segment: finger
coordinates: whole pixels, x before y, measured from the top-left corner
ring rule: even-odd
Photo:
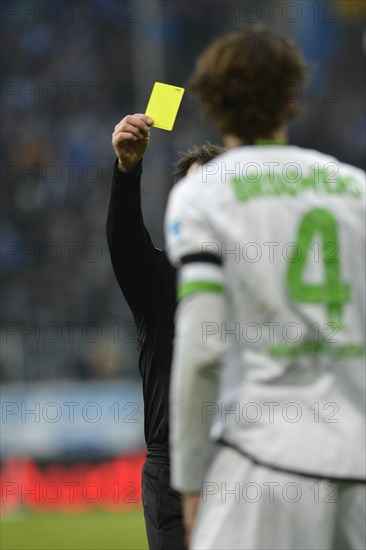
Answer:
[[[114,131],[114,133],[123,132],[129,132],[141,139],[146,138],[149,132],[149,130],[146,131],[133,125],[126,122],[123,122],[123,124],[117,125]]]
[[[129,132],[114,132],[112,136],[112,142],[116,142],[115,143],[123,141],[138,141],[139,138],[133,134]]]
[[[134,115],[128,118],[127,122],[131,123],[131,124],[135,125],[145,132],[149,131],[152,123],[152,119],[141,114],[140,115],[138,114],[139,115]]]
[[[128,132],[120,132],[112,136],[112,142],[113,146],[117,146],[123,142],[124,141],[130,141],[134,142],[138,141],[138,139],[135,135]]]
[[[117,134],[119,132],[126,132],[131,133],[135,135],[140,139],[144,139],[146,136],[146,132],[144,132],[138,128],[130,124],[126,123],[125,123],[117,130]]]
[[[146,125],[151,126],[153,123],[153,119],[150,117],[146,115],[141,113],[138,113],[133,115],[143,121]]]
[[[149,131],[151,124],[151,123],[146,122],[149,120],[153,120],[148,118],[150,117],[145,117],[145,115],[127,115],[121,122],[116,125],[115,130],[116,131],[123,129],[124,124],[129,124],[145,132]],[[143,119],[140,118],[143,117]]]

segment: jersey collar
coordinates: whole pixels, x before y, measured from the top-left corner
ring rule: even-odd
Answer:
[[[271,145],[286,145],[285,141],[284,140],[276,139],[259,139],[254,141],[254,145],[256,146]]]

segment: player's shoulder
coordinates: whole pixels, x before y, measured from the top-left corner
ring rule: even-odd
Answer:
[[[364,170],[348,163],[344,162],[333,156],[316,151],[312,152],[317,154],[317,161],[322,168],[325,168],[331,172],[333,177],[339,177],[354,180],[358,190],[357,196],[365,198],[366,192],[366,174]]]
[[[324,165],[329,164],[333,164],[344,171],[352,172],[362,178],[366,177],[365,176],[365,171],[355,166],[348,163],[344,162],[333,156],[314,149],[309,149],[298,147],[295,148],[302,157],[311,161],[314,159]]]
[[[263,160],[276,156],[280,160],[283,158],[290,162],[298,159],[311,162],[316,161],[324,163],[333,163],[355,172],[362,176],[366,173],[361,169],[346,163],[333,156],[315,149],[302,147],[292,144],[274,145],[269,143],[268,145],[245,145],[229,150],[216,159],[219,163],[223,161],[234,164],[238,161]]]
[[[219,167],[228,154],[227,152],[214,158],[199,167],[194,171],[182,178],[179,182],[175,183],[173,188],[171,189],[169,202],[174,202],[178,200],[183,201],[190,201],[197,202],[197,198],[200,194],[201,189],[205,189],[210,182],[210,189],[213,181],[218,180]]]
[[[177,183],[176,183],[171,191],[171,196],[177,196],[182,199],[192,197],[197,197],[199,194],[201,189],[205,189],[208,183],[211,190],[213,184],[222,181],[222,167],[232,163],[233,153],[235,157],[235,150],[229,150],[200,166],[194,171],[184,177]]]
[[[256,165],[259,170],[268,165],[274,163],[282,167],[287,166],[292,163],[299,164],[301,169],[307,170],[318,163],[319,167],[334,171],[334,174],[340,172],[344,175],[354,177],[364,190],[365,186],[365,172],[359,168],[341,161],[333,156],[314,149],[308,149],[294,145],[272,146],[250,146],[244,145],[227,151],[200,167],[194,172],[186,176],[175,185],[172,195],[178,197],[182,201],[197,203],[201,194],[201,190],[207,188],[207,183],[213,193],[215,186],[226,182],[226,177],[237,172],[243,174],[243,165],[247,171]],[[202,195],[207,197],[207,192]]]
[[[174,184],[169,194],[166,212],[166,218],[175,217],[179,213],[180,216],[184,215],[184,212],[192,209],[197,202],[196,198],[197,192],[197,187],[200,181],[200,179],[196,173],[191,173]]]
[[[256,147],[257,158],[265,158],[270,159],[276,157],[282,167],[285,165],[298,164],[300,168],[306,170],[311,169],[316,170],[316,168],[325,169],[330,172],[333,178],[339,173],[343,176],[349,176],[357,180],[361,187],[365,188],[365,171],[357,167],[342,161],[336,157],[315,149],[301,147],[294,145],[286,145],[278,148],[268,148]]]

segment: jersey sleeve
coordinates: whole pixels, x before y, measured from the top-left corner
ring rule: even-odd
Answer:
[[[202,421],[202,414],[208,404],[216,403],[221,362],[226,349],[226,344],[220,336],[219,330],[225,318],[224,272],[219,252],[219,244],[196,195],[191,197],[184,181],[173,190],[169,200],[165,224],[167,248],[169,259],[178,268],[178,305],[175,318],[176,327],[170,391],[170,446],[172,463],[171,470],[171,482],[173,487],[180,492],[201,492],[206,470],[214,451],[210,436],[213,418]],[[203,329],[208,325],[215,328],[214,333],[207,341],[202,337]],[[193,184],[192,191],[196,190]]]
[[[192,189],[183,182],[172,191],[169,199],[165,221],[165,231],[168,257],[172,264],[178,268],[179,274],[177,292],[177,298],[181,299],[192,294],[205,292],[220,293],[224,291],[224,278],[222,262],[220,255],[220,245],[214,233],[213,229],[208,222],[198,197],[191,193]]]
[[[163,252],[155,248],[144,223],[141,205],[141,191],[140,186],[142,171],[142,163],[130,172],[120,172],[115,161],[110,201],[107,220],[107,240],[113,267],[117,280],[124,296],[131,310],[134,314],[139,311],[145,312],[161,302],[162,282],[167,263]]]
[[[206,411],[217,404],[221,362],[228,345],[221,337],[220,329],[225,313],[224,295],[199,293],[182,300],[178,305],[175,320],[176,329],[170,389],[170,441],[171,463],[171,484],[179,492],[200,492],[208,466],[214,452],[214,445],[210,438],[210,434],[214,420],[214,415],[206,415]],[[203,338],[205,329],[208,325],[210,334]]]

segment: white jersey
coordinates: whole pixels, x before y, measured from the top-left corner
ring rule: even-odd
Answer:
[[[195,291],[224,291],[228,307],[228,320],[217,326],[208,323],[202,326],[202,340],[208,344],[214,333],[231,344],[230,359],[223,368],[218,409],[219,419],[212,430],[212,437],[234,447],[256,461],[275,468],[332,478],[363,479],[365,475],[365,182],[363,171],[313,150],[273,145],[238,147],[220,156],[177,184],[170,197],[166,220],[167,246],[170,259],[176,265],[184,262],[180,291],[181,298]],[[210,268],[210,255],[214,260],[215,268]]]

